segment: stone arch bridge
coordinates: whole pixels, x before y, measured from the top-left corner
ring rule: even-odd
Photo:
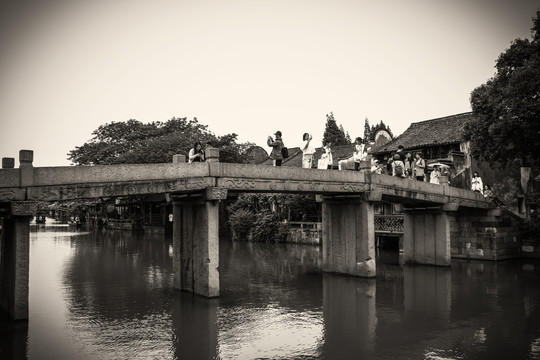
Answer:
[[[53,167],[33,167],[33,151],[23,150],[19,153],[20,168],[15,168],[13,158],[4,158],[0,176],[0,216],[2,220],[0,264],[0,303],[15,320],[27,319],[28,310],[29,223],[39,201],[52,201],[163,193],[168,193],[173,201],[173,249],[174,287],[208,297],[219,296],[218,247],[218,203],[233,192],[307,193],[317,194],[322,202],[323,250],[323,271],[365,277],[376,277],[374,216],[373,203],[383,200],[404,204],[404,256],[406,262],[445,266],[449,266],[451,261],[451,244],[465,236],[478,236],[471,219],[482,217],[494,227],[505,219],[497,209],[492,209],[490,203],[478,194],[467,190],[363,172],[323,170],[223,163],[218,162],[218,149],[207,149],[208,162],[186,164],[183,156],[174,156],[173,163],[122,165]]]

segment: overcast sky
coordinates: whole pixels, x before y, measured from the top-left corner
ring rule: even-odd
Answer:
[[[321,142],[327,113],[331,112],[352,138],[362,136],[365,117],[373,124],[383,120],[397,136],[414,122],[470,111],[470,92],[493,76],[495,60],[517,38],[528,38],[539,0],[260,0],[158,0],[152,1],[124,0],[0,0],[0,157],[14,157],[18,165],[18,152],[22,149],[34,150],[34,166],[68,166],[67,153],[91,139],[93,131],[102,124],[136,119],[143,122],[166,121],[173,117],[195,117],[217,135],[238,132],[240,142],[249,141],[265,147],[266,137],[281,129],[287,147],[299,146],[303,132],[312,132],[318,146]]]

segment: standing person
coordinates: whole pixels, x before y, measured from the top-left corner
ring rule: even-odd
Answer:
[[[476,170],[473,174],[473,177],[471,183],[471,190],[472,190],[481,194],[483,194],[483,182],[477,171]]]
[[[391,176],[393,176],[393,158],[391,157],[388,158],[386,165],[386,173]]]
[[[270,136],[269,136],[267,141],[267,145],[272,147],[273,148],[271,154],[270,153],[270,158],[274,160],[274,166],[281,166],[283,158],[282,149],[284,146],[283,140],[282,139],[282,135],[281,131],[276,131],[275,135],[276,137],[275,142],[274,139]]]
[[[192,149],[190,149],[188,156],[188,163],[197,162],[204,162],[205,160],[204,152],[201,144],[198,140],[194,145]]]
[[[440,179],[441,173],[438,166],[434,166],[434,168],[430,175],[430,183],[435,184],[440,184],[439,177]]]
[[[315,148],[311,142],[313,136],[307,133],[303,133],[303,143],[302,150],[303,154],[302,159],[302,168],[312,168],[313,162],[313,155],[315,151]]]
[[[324,160],[326,164],[326,169],[332,169],[333,167],[333,157],[331,147],[331,143],[330,141],[326,141],[323,145],[323,149],[324,153],[322,154],[321,159],[325,159]]]
[[[402,161],[404,162],[406,158],[405,151],[404,153],[404,148],[401,144],[400,146],[399,144],[397,152],[395,154],[399,155],[401,160]]]
[[[405,160],[405,164],[406,174],[408,178],[413,178],[414,159],[411,152],[407,152],[406,155]]]
[[[398,153],[395,153],[393,157],[392,168],[392,175],[396,177],[404,178],[406,177],[405,172],[405,165],[400,156]]]
[[[420,152],[416,152],[415,155],[414,167],[413,172],[415,178],[419,181],[424,181],[425,173],[425,168],[426,164],[424,159],[422,159],[421,154]]]
[[[367,156],[367,150],[363,141],[361,137],[357,137],[355,140],[355,151],[353,154],[353,158],[355,165],[355,170],[359,172],[360,166],[360,162],[365,160]]]

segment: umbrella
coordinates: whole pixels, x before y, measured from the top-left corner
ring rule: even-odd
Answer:
[[[428,164],[428,167],[432,167],[436,166],[449,168],[450,167],[449,165],[438,162],[436,163]]]

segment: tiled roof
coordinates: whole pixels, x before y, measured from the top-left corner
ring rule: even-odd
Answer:
[[[398,146],[401,145],[406,149],[412,149],[435,145],[440,145],[458,143],[464,141],[464,131],[465,125],[474,119],[472,112],[470,112],[439,118],[413,123],[405,131],[405,132],[388,143],[372,150],[372,154],[381,154],[397,150]]]

